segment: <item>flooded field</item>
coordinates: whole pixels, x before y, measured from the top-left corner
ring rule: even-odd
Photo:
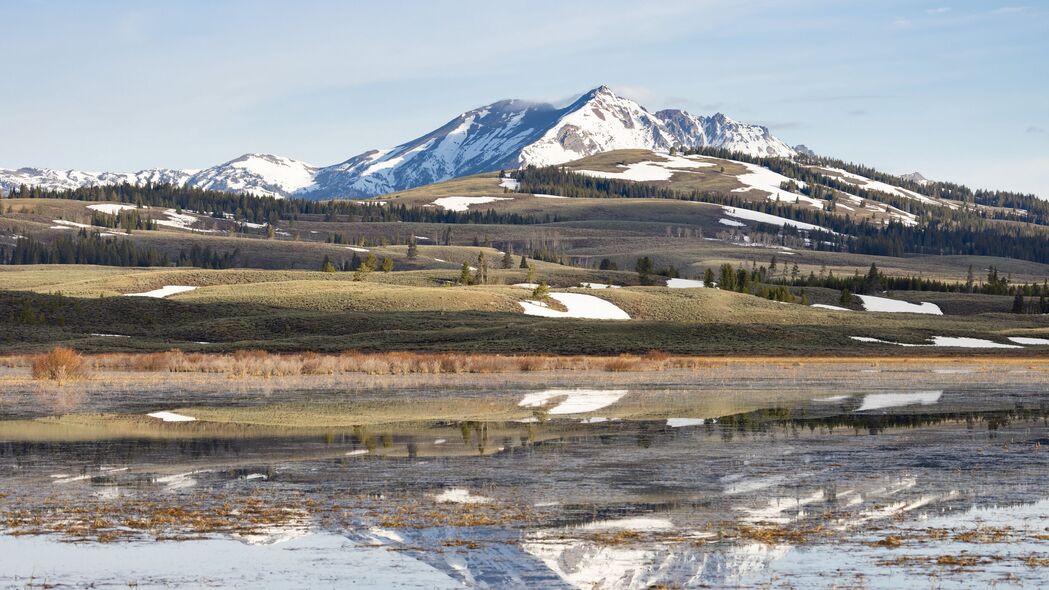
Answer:
[[[1020,366],[977,369],[945,363],[898,370],[856,369],[847,381],[816,373],[802,379],[765,370],[765,378],[742,381],[700,373],[549,375],[485,381],[468,377],[346,388],[272,384],[263,396],[216,378],[211,386],[134,388],[68,385],[45,391],[29,385],[7,388],[0,414],[0,585],[22,587],[71,585],[158,587],[176,585],[279,587],[357,586],[419,588],[495,587],[590,588],[707,587],[782,588],[1037,588],[1049,584],[1049,392],[1043,370]]]

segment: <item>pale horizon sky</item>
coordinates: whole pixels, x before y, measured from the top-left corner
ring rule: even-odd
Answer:
[[[0,67],[0,166],[125,171],[154,167],[204,168],[250,152],[273,153],[320,165],[340,162],[366,150],[397,145],[435,129],[463,111],[508,97],[558,102],[604,83],[653,110],[674,106],[702,115],[719,111],[739,120],[766,125],[789,145],[803,143],[821,153],[899,173],[917,170],[928,177],[980,187],[1049,194],[1049,4],[1036,2],[796,1],[667,0],[645,4],[622,0],[512,3],[465,1],[352,2],[174,2],[5,0],[0,5]]]

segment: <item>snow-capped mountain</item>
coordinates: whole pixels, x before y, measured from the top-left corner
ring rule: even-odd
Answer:
[[[900,176],[901,179],[911,181],[921,185],[925,185],[931,181],[918,172],[916,171],[908,174],[904,174]]]
[[[618,149],[645,149],[664,151],[676,146],[686,147],[705,146],[722,147],[755,155],[792,157],[796,151],[770,134],[767,128],[735,121],[720,113],[710,117],[696,116],[680,110],[668,110],[652,113],[634,101],[617,95],[605,85],[585,94],[566,107],[515,100],[502,101],[463,113],[437,130],[394,148],[367,152],[340,164],[319,169],[314,186],[302,192],[307,197],[368,197],[467,175],[526,165],[555,165],[598,153]]]
[[[64,190],[85,187],[120,184],[126,182],[130,184],[160,183],[183,184],[196,172],[195,170],[149,169],[133,173],[89,172],[74,170],[57,170],[46,168],[26,168],[15,169],[0,169],[0,192],[7,193],[23,184],[32,187],[39,187],[45,190]]]
[[[246,154],[233,160],[195,173],[184,182],[187,186],[204,189],[241,193],[250,193],[260,196],[284,197],[310,187],[313,183],[317,168],[293,159],[266,154]]]
[[[504,100],[463,113],[436,130],[394,148],[371,150],[337,164],[321,168],[284,157],[253,153],[201,171],[149,170],[126,174],[77,172],[39,169],[0,170],[0,187],[5,193],[22,184],[51,189],[62,189],[116,183],[170,182],[193,187],[276,197],[296,195],[311,198],[364,198],[467,175],[529,165],[555,165],[613,149],[643,149],[665,151],[675,147],[714,146],[760,156],[794,157],[796,151],[775,137],[765,127],[738,122],[720,113],[707,117],[671,109],[653,113],[631,100],[617,95],[603,85],[588,92],[565,107],[519,100]]]
[[[748,154],[753,156],[784,157],[793,157],[797,152],[782,141],[772,135],[766,127],[738,122],[721,113],[709,117],[693,115],[683,110],[668,109],[655,113],[672,134],[675,145],[687,147],[705,146],[723,148]]]

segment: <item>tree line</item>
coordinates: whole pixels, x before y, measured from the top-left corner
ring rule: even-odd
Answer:
[[[9,251],[6,246],[0,246],[0,264],[15,265],[50,264],[84,264],[129,267],[186,266],[217,269],[235,267],[240,257],[239,249],[221,252],[209,246],[194,245],[189,248],[181,248],[177,256],[172,259],[165,253],[151,246],[136,244],[133,240],[103,237],[97,232],[89,232],[82,228],[76,235],[62,235],[48,242],[41,242],[31,237],[20,237]]]

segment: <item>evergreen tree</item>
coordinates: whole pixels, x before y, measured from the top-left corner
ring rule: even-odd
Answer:
[[[473,283],[472,278],[470,266],[468,262],[464,260],[462,264],[461,269],[460,275],[458,281],[460,285],[469,285]]]
[[[407,257],[409,260],[413,260],[417,259],[418,255],[418,250],[416,237],[412,236],[409,242],[407,252]]]
[[[635,266],[635,270],[638,275],[638,280],[641,285],[648,285],[650,282],[649,276],[653,271],[653,265],[652,260],[646,256],[637,259]]]
[[[1024,313],[1024,298],[1021,292],[1017,292],[1014,298],[1013,304],[1011,312],[1015,314],[1020,314]]]
[[[501,266],[504,269],[510,269],[513,267],[512,248],[512,244],[506,244],[504,254],[502,259]]]
[[[390,272],[394,269],[394,264],[392,258],[385,257],[382,264],[382,268],[383,272]]]
[[[731,264],[725,263],[720,268],[720,275],[719,288],[728,291],[733,291],[737,290],[737,275]]]
[[[703,279],[704,287],[711,288],[715,287],[715,277],[714,273],[712,269],[708,267],[704,272]]]
[[[522,255],[520,261],[519,268],[522,269],[526,269],[530,268],[527,259],[525,255]]]

